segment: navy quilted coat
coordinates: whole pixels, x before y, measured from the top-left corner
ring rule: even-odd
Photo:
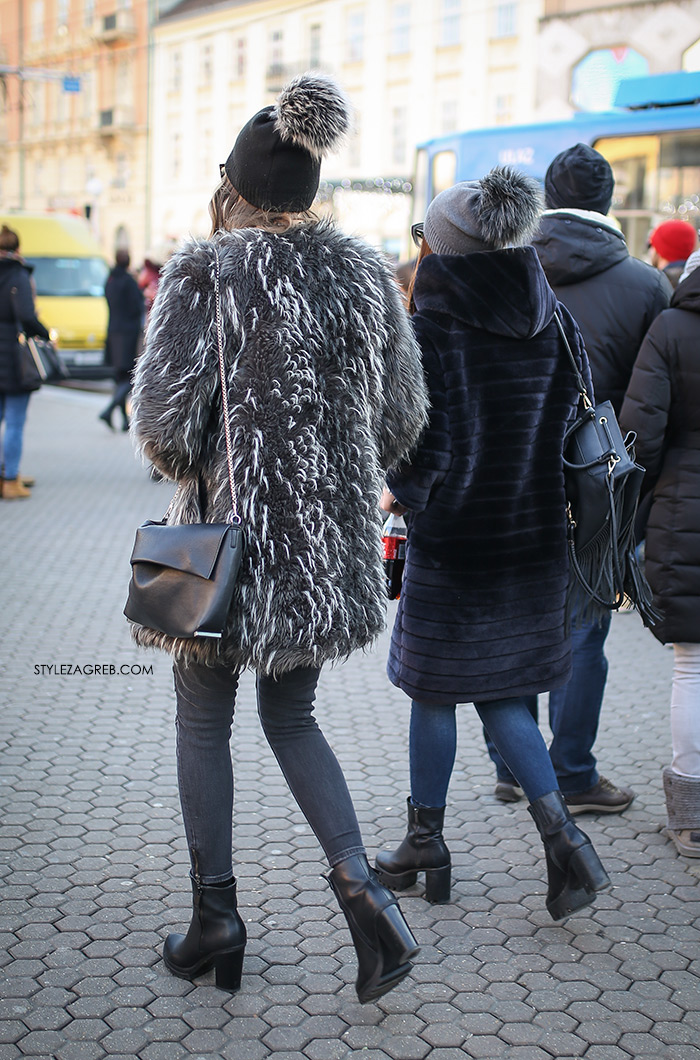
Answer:
[[[388,487],[410,511],[406,568],[388,661],[389,678],[413,698],[426,703],[478,702],[541,692],[565,684],[571,673],[570,643],[564,619],[568,575],[562,447],[565,426],[577,406],[576,381],[553,318],[557,302],[532,246],[458,257],[433,255],[423,259],[414,291],[417,312],[412,318],[422,350],[432,406],[429,425],[410,461],[388,475]],[[590,387],[590,373],[579,330],[565,307],[559,306],[569,340]]]

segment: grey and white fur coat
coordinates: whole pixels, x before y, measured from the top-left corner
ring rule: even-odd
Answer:
[[[293,227],[282,234],[250,229],[217,234],[212,240],[189,242],[166,266],[151,314],[146,344],[135,374],[132,429],[139,449],[165,476],[181,484],[169,522],[224,521],[231,509],[218,368],[214,293],[215,245],[221,260],[221,298],[236,489],[245,535],[244,558],[223,640],[176,639],[139,625],[131,628],[138,644],[164,649],[179,658],[275,674],[344,657],[370,644],[383,627],[386,604],[381,551],[381,515],[378,505],[385,471],[412,450],[426,421],[427,395],[419,352],[394,279],[379,253],[324,221]]]

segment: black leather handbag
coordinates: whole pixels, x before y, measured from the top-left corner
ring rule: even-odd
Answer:
[[[591,402],[558,313],[555,313],[556,322],[576,376],[580,399],[576,420],[566,430],[563,452],[566,498],[567,533],[570,568],[569,610],[573,606],[582,619],[593,619],[608,611],[619,609],[626,597],[636,607],[646,625],[653,625],[658,616],[652,606],[652,592],[638,564],[635,552],[634,526],[640,491],[645,471],[635,460],[633,431],[623,438],[613,406],[608,400],[595,405]]]
[[[220,302],[220,264],[217,252],[215,271],[216,322],[219,367],[231,502],[231,512],[226,522],[168,525],[167,520],[174,504],[177,491],[162,522],[148,521],[138,528],[130,562],[132,571],[124,614],[131,621],[177,638],[221,638],[224,631],[243,554],[244,536],[237,506],[226,382]]]

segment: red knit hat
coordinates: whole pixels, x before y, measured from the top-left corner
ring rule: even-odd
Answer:
[[[697,232],[693,225],[689,222],[678,219],[673,219],[663,222],[654,229],[649,238],[649,242],[662,258],[670,262],[679,261],[685,261],[698,244],[698,237]]]

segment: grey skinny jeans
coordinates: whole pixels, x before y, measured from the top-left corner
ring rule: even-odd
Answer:
[[[233,767],[229,748],[239,675],[225,668],[175,664],[173,668],[176,697],[177,762],[180,799],[193,872],[204,885],[224,882],[232,878]],[[320,668],[292,670],[276,679],[258,674],[256,683],[258,710],[263,730],[293,795],[321,845],[331,867],[348,857],[365,851],[352,801],[340,765],[312,715]]]

